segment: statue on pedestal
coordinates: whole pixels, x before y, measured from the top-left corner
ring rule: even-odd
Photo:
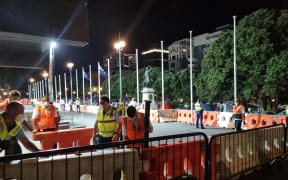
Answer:
[[[146,70],[144,75],[145,75],[144,83],[144,87],[150,87],[150,79],[149,74],[152,69],[149,65],[147,68],[146,66]]]

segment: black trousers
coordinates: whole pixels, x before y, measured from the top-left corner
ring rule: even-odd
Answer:
[[[236,132],[241,131],[241,124],[242,120],[235,120],[235,130]]]

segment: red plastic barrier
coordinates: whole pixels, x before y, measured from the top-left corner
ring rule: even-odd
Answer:
[[[183,142],[179,141],[174,144],[172,143],[153,146],[148,149],[145,149],[142,153],[142,157],[144,160],[148,160],[148,172],[142,173],[142,179],[147,179],[156,180],[161,179],[159,180],[169,179],[173,177],[177,177],[183,175],[186,171],[190,175],[198,178],[196,179],[205,179],[205,150],[200,147],[206,142],[202,139],[192,140]]]
[[[158,123],[158,114],[157,110],[150,110],[150,121],[153,123]]]
[[[271,126],[274,125],[274,122],[272,118],[272,115],[265,115],[261,114],[260,117],[260,122],[258,126],[258,128],[267,126]]]
[[[81,105],[80,108],[81,112],[87,112],[87,105]]]
[[[248,115],[246,118],[245,116],[245,120],[248,121],[248,129],[253,129],[258,127],[260,123],[260,114],[248,114]]]
[[[277,115],[276,117],[277,119],[276,120],[277,124],[281,124],[282,123],[286,125],[286,116],[284,115]]]
[[[217,127],[218,126],[217,122],[218,120],[218,116],[219,112],[213,111],[204,111],[203,114],[203,124],[205,125]]]
[[[210,147],[211,147],[210,151],[211,165],[211,180],[216,180],[217,178],[218,171],[222,172],[221,171],[220,164],[218,163],[216,163],[216,158],[217,156],[220,152],[220,147],[219,145],[215,145],[215,141],[212,141]]]
[[[75,113],[77,110],[77,106],[76,105],[72,105],[72,108]]]
[[[187,123],[191,123],[191,110],[185,110],[189,112],[188,113]],[[196,122],[196,120],[197,116],[195,111],[193,109],[192,113],[193,111],[193,124],[197,123]]]
[[[177,122],[186,122],[187,120],[187,114],[186,110],[177,110]]]
[[[92,137],[93,132],[93,128],[80,128],[78,129],[64,130],[60,131],[56,131],[40,132],[32,135],[33,142],[34,141],[40,141],[41,143],[41,150],[46,150],[53,149],[54,144],[58,143],[58,148],[65,148],[72,147],[75,142],[77,147],[78,146],[90,145],[90,140]]]

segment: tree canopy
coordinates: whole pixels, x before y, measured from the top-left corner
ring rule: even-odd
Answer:
[[[266,108],[275,110],[277,103],[283,103],[288,101],[288,95],[287,91],[288,87],[288,60],[287,62],[288,54],[288,24],[287,20],[288,16],[288,10],[283,10],[279,11],[273,10],[261,9],[240,20],[237,26],[237,89],[238,97],[244,101],[254,101]],[[194,86],[195,90],[194,99],[198,98],[212,102],[233,100],[234,94],[234,88],[233,41],[233,30],[229,30],[216,40],[204,57],[201,67],[201,72],[193,75]],[[190,103],[190,81],[189,68],[178,71],[165,71],[165,99],[186,103]],[[125,74],[122,79],[123,85],[123,93],[136,98],[136,72]],[[160,68],[154,68],[150,74],[152,85],[156,92],[156,99],[161,97],[161,72]],[[116,100],[119,93],[119,77],[116,75],[111,78],[111,88],[112,94]],[[143,67],[139,72],[140,91],[143,87],[144,75],[145,70]],[[105,89],[107,89],[107,80],[104,84]]]

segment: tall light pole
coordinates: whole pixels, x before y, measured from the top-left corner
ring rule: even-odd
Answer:
[[[136,49],[136,74],[137,88],[136,87],[137,91],[137,107],[139,107],[139,78],[138,74],[139,76],[138,71],[138,49]]]
[[[93,104],[92,95],[93,97],[92,90],[92,80],[91,69],[91,65],[89,65],[89,77],[90,91],[90,104],[93,105]]]
[[[76,76],[76,92],[77,96],[76,94],[77,100],[79,98],[79,94],[78,91],[79,93],[78,88],[78,73],[77,69],[75,70]]]
[[[59,74],[58,80],[59,78],[58,82],[59,80],[59,102],[61,105],[62,96],[61,83],[61,75]]]
[[[119,42],[118,42],[114,44],[114,48],[118,51],[119,55],[119,71],[120,87],[120,99],[122,99],[122,84],[121,69],[121,52],[125,46],[126,45],[124,41],[120,41],[120,40],[119,38]]]
[[[71,98],[71,102],[73,98],[73,90],[72,86],[73,88],[72,81],[72,69],[74,65],[72,62],[68,62],[70,63],[67,63],[67,67],[69,68],[70,74],[70,86]]]
[[[162,76],[162,99],[163,111],[165,108],[165,104],[164,89],[164,66],[163,51],[163,41],[161,41],[161,62]]]
[[[50,48],[49,63],[49,77],[48,81],[49,87],[49,99],[50,103],[53,103],[54,102],[53,91],[53,74],[54,58],[54,52],[57,44],[55,43],[57,42],[51,42],[50,44]]]
[[[29,100],[34,99],[35,99],[35,90],[34,85],[35,79],[34,78],[30,78],[29,81],[31,83],[30,87],[31,91],[31,99]],[[33,92],[33,99],[32,96],[32,90]]]
[[[44,77],[44,81],[45,91],[46,91],[45,96],[48,96],[47,81],[47,78],[49,75],[45,70],[42,75]]]
[[[58,94],[57,85],[57,77],[55,75],[54,80],[55,78],[55,102],[57,103]],[[59,100],[59,102],[60,102],[60,101]]]
[[[65,104],[68,104],[67,99],[67,90],[66,77],[66,73],[64,73],[64,86],[65,90],[64,88],[65,96]]]
[[[191,125],[193,125],[193,78],[192,80],[193,76],[192,72],[193,64],[192,66],[193,62],[192,64],[193,58],[193,46],[192,31],[189,31],[190,35],[190,99],[191,115]]]
[[[234,24],[234,104],[236,104],[237,98],[237,71],[236,56],[236,16],[233,16]]]
[[[107,59],[108,63],[108,90],[109,100],[111,100],[111,96],[110,83],[110,59],[109,58]]]

